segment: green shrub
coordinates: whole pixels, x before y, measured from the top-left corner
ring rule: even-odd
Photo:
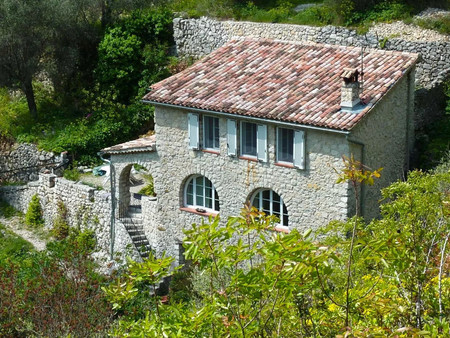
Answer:
[[[169,297],[171,303],[188,303],[194,299],[195,292],[193,288],[192,276],[192,269],[188,268],[187,269],[179,270],[174,273],[171,278],[169,289]]]
[[[32,244],[22,238],[7,230],[5,226],[0,223],[0,267],[4,261],[9,259],[14,261],[34,250]]]
[[[40,200],[36,193],[32,198],[29,204],[28,209],[25,215],[25,221],[26,225],[33,227],[38,227],[43,225],[44,224],[42,208],[41,209]]]
[[[54,237],[58,240],[61,240],[65,238],[69,235],[69,226],[67,222],[67,212],[68,214],[67,208],[63,202],[58,200],[57,205],[57,215],[53,223],[52,233]]]
[[[72,167],[64,170],[63,175],[64,178],[68,180],[75,181],[79,181],[81,174],[77,168],[75,162]]]
[[[419,19],[414,22],[421,27],[428,29],[431,29],[437,31],[442,34],[446,34],[446,35],[450,34],[450,15],[449,15],[436,19]]]
[[[300,12],[293,16],[289,22],[293,23],[293,24],[321,26],[324,25],[329,25],[337,21],[337,16],[335,12],[332,7],[323,5],[321,6],[317,6],[308,8]]]
[[[6,218],[9,218],[20,215],[21,213],[5,201],[0,199],[0,215],[1,215]]]
[[[156,196],[156,195],[154,191],[154,181],[152,175],[144,175],[145,180],[147,181],[147,185],[141,189],[140,190],[138,193],[143,195],[150,196]]]

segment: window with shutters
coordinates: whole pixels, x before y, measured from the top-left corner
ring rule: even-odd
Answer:
[[[210,180],[204,176],[197,175],[192,177],[188,179],[185,185],[184,198],[184,205],[187,207],[197,209],[206,209],[203,211],[212,211],[216,212],[219,211],[219,198],[214,186]]]
[[[280,220],[277,226],[284,227],[288,227],[288,214],[287,209],[282,199],[277,193],[270,189],[260,189],[254,193],[251,199],[251,205],[268,215],[274,215]]]
[[[243,122],[241,124],[241,155],[246,156],[257,157],[257,125],[253,123]]]
[[[203,118],[203,148],[209,150],[213,150],[218,151],[220,147],[219,134],[219,119],[215,117],[205,115]]]
[[[240,145],[240,155],[244,157],[248,157],[260,160],[261,161],[266,162],[268,157],[267,154],[267,126],[253,123],[245,122],[241,122]]]
[[[305,152],[304,133],[303,131],[289,129],[287,128],[277,128],[277,162],[281,164],[286,164],[293,165],[303,170],[305,166],[305,160],[304,156]]]

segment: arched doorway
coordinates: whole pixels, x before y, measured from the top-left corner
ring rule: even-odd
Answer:
[[[148,169],[136,163],[132,163],[125,166],[121,172],[118,179],[118,205],[119,217],[125,217],[129,213],[140,213],[141,209],[141,189],[144,188],[147,183],[146,176],[151,176]]]

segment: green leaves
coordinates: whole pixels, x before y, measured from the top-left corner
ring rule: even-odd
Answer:
[[[342,183],[348,181],[358,184],[373,185],[374,183],[374,178],[380,178],[380,172],[384,169],[381,168],[371,171],[360,162],[354,159],[353,153],[350,158],[343,156],[343,161],[344,167],[340,170],[338,178],[336,183]]]

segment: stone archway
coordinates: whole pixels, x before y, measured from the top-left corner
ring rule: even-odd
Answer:
[[[131,198],[130,185],[130,179],[131,169],[134,164],[129,164],[123,168],[123,169],[120,173],[118,180],[118,205],[119,217],[125,215],[128,211],[129,206]]]
[[[119,217],[125,217],[128,211],[135,212],[140,212],[141,206],[141,195],[137,192],[142,188],[146,181],[141,177],[135,177],[132,170],[135,165],[139,165],[138,163],[129,163],[122,169],[118,178],[117,185],[118,183],[118,205]],[[140,165],[141,167],[141,174],[142,176],[142,169],[144,172],[148,170],[147,168]]]

